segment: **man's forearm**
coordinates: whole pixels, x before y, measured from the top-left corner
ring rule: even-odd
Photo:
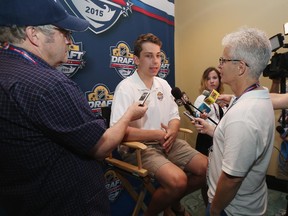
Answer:
[[[124,141],[145,141],[160,140],[164,138],[165,132],[160,130],[148,130],[131,127],[128,127],[126,131],[126,133],[124,137]]]
[[[211,215],[217,215],[228,206],[231,201],[232,201],[241,185],[243,178],[241,177],[236,177],[230,176],[222,171],[221,175],[218,181],[217,186],[216,192],[211,205],[211,210],[210,208]]]
[[[275,110],[278,109],[287,109],[288,107],[288,93],[283,94],[271,93],[270,92],[270,96],[273,106],[273,107]]]

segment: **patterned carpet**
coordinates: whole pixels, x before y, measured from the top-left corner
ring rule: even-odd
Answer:
[[[285,216],[287,204],[286,196],[288,195],[287,193],[283,193],[276,190],[273,190],[269,189],[268,209],[265,215],[266,216]],[[181,200],[182,203],[190,213],[194,216],[205,216],[205,209],[204,202],[203,202],[200,190],[188,195]],[[7,216],[7,213],[6,215],[0,207],[0,216]],[[129,215],[124,215],[120,213],[120,215],[127,216]],[[158,215],[161,216],[162,214]]]
[[[286,211],[287,203],[286,197],[288,194],[284,193],[274,190],[269,189],[268,194],[268,208],[266,213],[265,216],[284,216]],[[205,214],[205,206],[203,201],[202,198],[200,190],[199,190],[183,198],[181,202],[186,208],[193,216],[204,216]]]

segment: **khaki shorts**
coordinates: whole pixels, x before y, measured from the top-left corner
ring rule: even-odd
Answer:
[[[196,155],[199,153],[198,151],[193,148],[185,141],[181,139],[176,139],[169,153],[167,154],[164,152],[161,146],[156,144],[150,145],[147,146],[149,147],[145,150],[141,151],[141,155],[143,168],[147,169],[148,170],[150,175],[154,176],[158,169],[163,165],[167,163],[171,163],[171,162],[179,167],[183,170],[188,162]],[[128,153],[122,154],[122,156],[123,160],[136,165],[136,157],[135,152],[133,153]]]

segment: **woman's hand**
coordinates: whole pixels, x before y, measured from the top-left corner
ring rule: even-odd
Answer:
[[[217,105],[218,104],[223,108],[225,106],[229,105],[230,102],[233,96],[232,94],[220,94],[216,101]]]
[[[195,118],[195,121],[191,121],[195,126],[198,132],[199,133],[206,134],[212,137],[213,137],[215,126],[211,125],[205,120],[201,118]]]

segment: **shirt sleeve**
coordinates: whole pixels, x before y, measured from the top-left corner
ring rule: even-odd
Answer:
[[[118,84],[114,93],[113,101],[111,109],[110,124],[110,126],[113,126],[124,114],[130,105],[134,103],[135,99],[134,93],[132,87],[130,90],[129,85],[127,85],[125,86],[122,82]]]
[[[84,153],[88,153],[92,147],[96,144],[106,130],[104,121],[101,117],[97,117],[91,110],[86,99],[76,83],[69,81],[62,81],[64,80],[58,82],[42,94],[36,109],[32,115],[32,121],[35,122],[40,129],[57,144],[62,145],[77,152]]]
[[[226,173],[233,176],[241,177],[245,177],[245,176],[255,161],[257,153],[257,144],[258,146],[257,140],[259,140],[258,134],[261,134],[257,131],[260,130],[251,122],[246,122],[238,120],[239,121],[234,121],[229,124],[225,127],[225,135],[224,146],[223,161],[222,170]],[[241,128],[241,133],[239,133],[239,128]]]

